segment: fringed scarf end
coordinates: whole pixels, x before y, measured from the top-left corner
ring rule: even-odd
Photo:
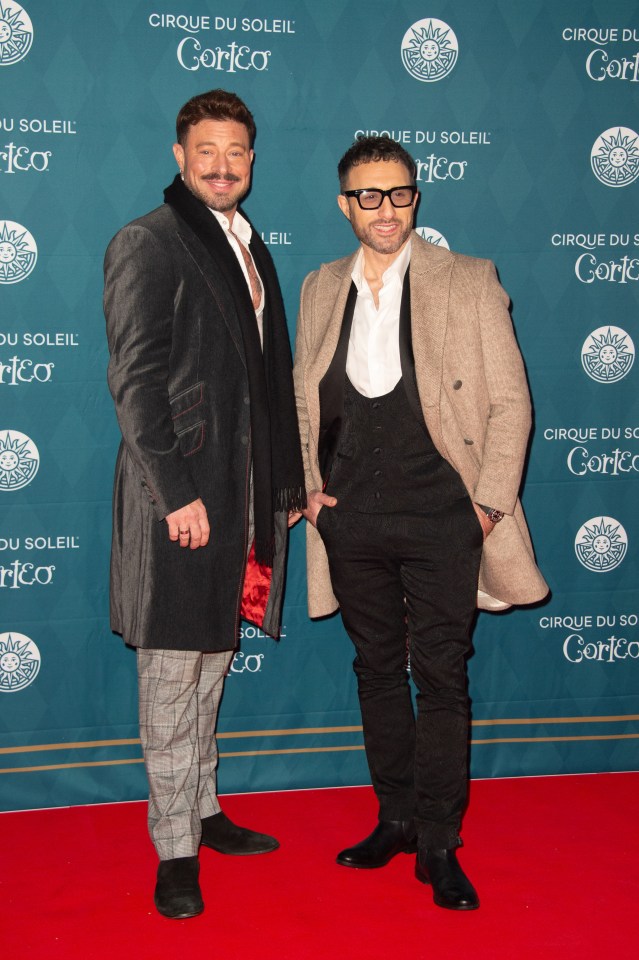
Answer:
[[[305,509],[307,505],[306,492],[303,486],[295,487],[281,488],[275,489],[274,506],[275,512],[300,512]]]

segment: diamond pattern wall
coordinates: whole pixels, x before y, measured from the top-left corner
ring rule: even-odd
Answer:
[[[638,344],[639,177],[621,189],[595,177],[590,158],[594,143],[609,128],[638,130],[637,85],[628,66],[639,50],[638,0],[486,1],[369,0],[365,9],[353,0],[222,0],[214,5],[185,0],[166,6],[146,0],[69,0],[63,5],[31,0],[0,0],[4,16],[34,27],[22,58],[0,38],[0,238],[6,222],[19,224],[37,244],[37,263],[18,283],[0,283],[0,450],[14,431],[30,438],[38,448],[39,467],[29,485],[18,486],[20,463],[9,463],[0,496],[0,668],[12,632],[31,638],[42,658],[35,680],[16,692],[0,692],[0,809],[140,798],[146,789],[137,736],[134,656],[107,627],[111,481],[119,434],[105,382],[107,355],[101,306],[101,260],[108,241],[123,224],[158,205],[175,169],[171,151],[176,111],[192,94],[218,85],[235,90],[251,105],[258,124],[254,185],[245,207],[268,241],[281,277],[292,336],[301,282],[308,271],[353,249],[352,232],[336,208],[336,163],[358,131],[389,131],[421,162],[418,224],[437,227],[453,250],[493,259],[513,302],[513,321],[526,363],[536,414],[523,497],[540,565],[553,590],[544,606],[478,617],[471,669],[473,775],[495,776],[636,768],[639,679],[638,573],[639,363],[611,383],[589,377],[581,362],[582,346],[594,330],[615,326]],[[367,782],[350,647],[338,617],[311,624],[306,615],[303,529],[292,531],[283,638],[278,645],[247,626],[227,686],[220,719],[221,788],[230,791]],[[417,80],[403,67],[400,43],[412,24],[431,18],[449,25],[460,49],[454,69],[434,83]],[[598,574],[579,561],[574,542],[584,522],[610,516],[624,528],[628,546],[621,564]],[[25,234],[3,249],[19,265],[33,255]],[[631,143],[621,163],[631,178],[639,151]],[[596,359],[604,371],[620,361],[614,346]]]

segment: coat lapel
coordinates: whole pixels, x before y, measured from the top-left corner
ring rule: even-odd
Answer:
[[[357,296],[357,289],[352,279],[351,282],[336,350],[326,373],[319,384],[320,416],[320,430],[318,448],[318,456],[323,480],[326,481],[336,452],[344,414],[345,375],[351,328]]]
[[[315,395],[307,398],[309,409],[319,409],[318,391],[320,382],[328,370],[338,345],[345,309],[352,281],[351,274],[356,254],[352,256],[321,267],[316,294],[314,300],[316,311],[314,326],[316,331],[315,348],[309,356],[305,379],[307,389],[311,388]]]
[[[236,307],[246,310],[253,310],[247,287],[236,257],[220,227],[211,215],[214,225],[219,228],[220,241],[215,252],[215,263],[200,240],[187,224],[180,219],[178,223],[178,235],[188,254],[192,258],[206,283],[229,330],[230,335],[245,366],[246,362],[242,334]]]
[[[450,281],[454,259],[448,251],[429,244],[414,234],[412,240],[412,248],[410,273],[412,342],[418,391],[425,414],[428,408],[439,406],[443,372],[443,360],[449,302]]]

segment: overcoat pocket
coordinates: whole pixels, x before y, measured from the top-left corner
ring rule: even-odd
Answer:
[[[175,433],[179,440],[181,452],[185,456],[189,456],[201,450],[204,444],[205,436],[204,401],[204,382],[201,381],[178,393],[169,400]]]

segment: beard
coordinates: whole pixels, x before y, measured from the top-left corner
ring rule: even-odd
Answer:
[[[225,213],[235,208],[241,199],[246,195],[247,191],[243,186],[239,186],[223,194],[218,194],[211,192],[200,186],[199,182],[193,183],[186,182],[186,185],[197,198],[209,208],[221,213]],[[215,173],[199,179],[205,182],[209,180],[226,180],[230,182],[239,182],[240,178],[231,174],[222,175]]]
[[[381,254],[392,254],[398,252],[412,234],[412,221],[402,228],[402,222],[395,219],[380,219],[375,223],[384,224],[398,223],[401,233],[388,237],[383,237],[373,231],[374,224],[370,223],[364,226],[351,222],[355,234],[362,244],[366,245],[374,251]]]

